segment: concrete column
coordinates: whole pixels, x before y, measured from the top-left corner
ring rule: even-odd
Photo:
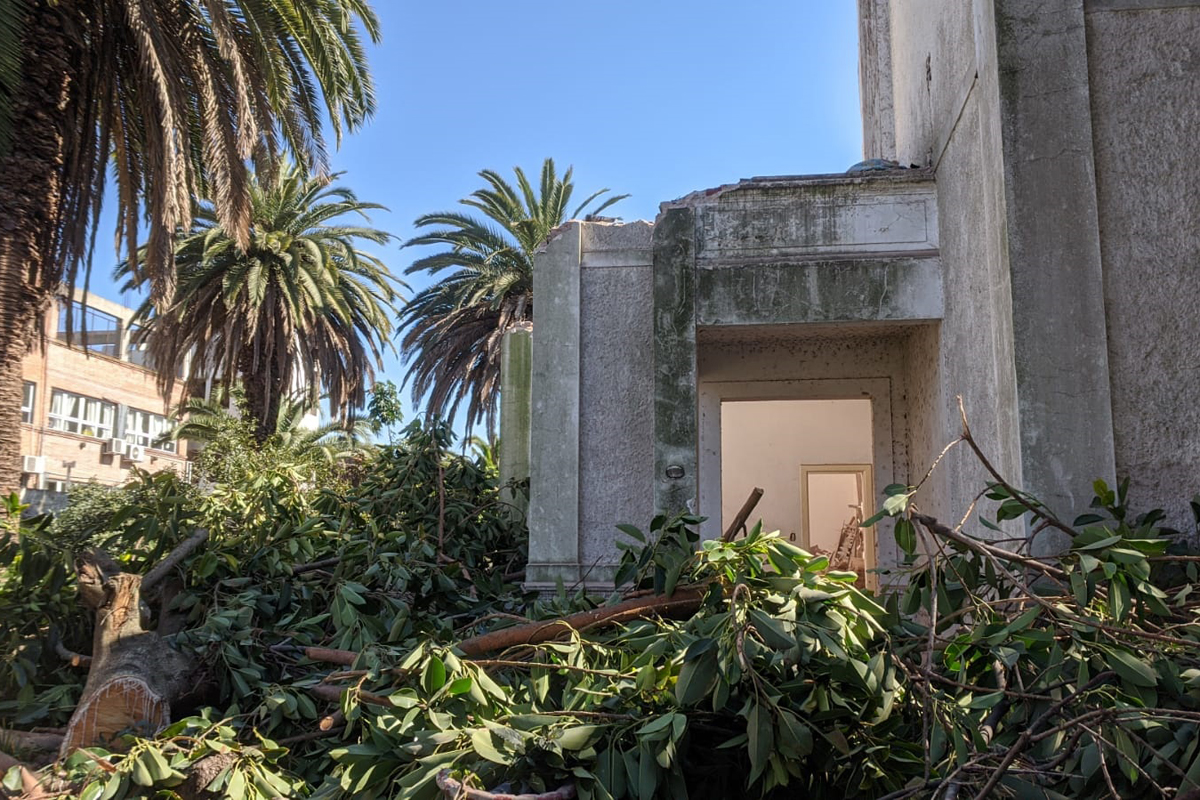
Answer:
[[[859,26],[859,70],[860,92],[863,126],[863,159],[895,159],[896,153],[892,74],[890,18],[889,0],[858,0]]]
[[[534,326],[537,332],[531,348],[531,397],[530,439],[532,452],[538,455],[532,462],[529,516],[529,557],[526,582],[530,588],[552,588],[558,580],[569,586],[580,580],[579,494],[580,452],[580,285],[581,237],[580,224],[572,221],[558,230],[534,259]]]
[[[655,424],[654,503],[655,512],[673,513],[695,509],[698,495],[698,431],[695,286],[696,282],[694,211],[689,207],[668,208],[658,216],[653,233]]]
[[[501,363],[501,390],[499,468],[501,483],[529,479],[530,473],[531,370],[532,324],[523,324],[507,331],[502,340]],[[524,516],[528,513],[527,497],[520,493],[512,494],[506,490],[504,499],[519,508]]]
[[[1008,254],[1011,283],[1014,352],[1024,486],[1066,519],[1089,506],[1093,478],[1114,479],[1115,469],[1112,414],[1083,0],[994,0]]]

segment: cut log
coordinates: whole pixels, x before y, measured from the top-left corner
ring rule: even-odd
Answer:
[[[59,752],[63,758],[79,747],[110,743],[119,732],[132,729],[150,735],[170,722],[170,703],[189,688],[194,668],[191,660],[173,649],[155,633],[142,628],[141,576],[122,573],[112,574],[99,559],[86,559],[78,565],[81,596],[96,612],[91,665],[82,696],[69,722]]]

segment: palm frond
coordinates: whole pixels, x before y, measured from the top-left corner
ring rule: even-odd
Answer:
[[[494,434],[500,381],[500,348],[505,331],[532,318],[533,253],[567,217],[566,212],[573,189],[571,168],[559,178],[552,158],[543,162],[536,190],[522,169],[514,167],[515,187],[496,171],[484,170],[479,173],[486,185],[459,202],[484,217],[450,210],[423,215],[413,223],[420,232],[403,246],[439,246],[444,248],[416,259],[405,269],[406,275],[422,272],[441,278],[412,297],[400,313],[397,325],[407,367],[404,381],[419,402],[424,401],[427,418],[451,418],[463,409],[467,431],[482,423]],[[594,193],[576,210],[576,216],[609,190]],[[608,199],[601,210],[628,195]]]

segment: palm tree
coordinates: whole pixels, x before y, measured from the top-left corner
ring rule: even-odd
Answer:
[[[425,399],[428,418],[452,418],[466,400],[466,428],[470,430],[482,420],[490,433],[495,429],[500,367],[500,345],[505,331],[532,320],[532,254],[558,225],[581,214],[609,190],[605,188],[588,196],[568,217],[567,212],[574,187],[570,168],[558,179],[553,160],[548,158],[542,165],[539,191],[535,191],[521,168],[514,168],[517,189],[492,170],[478,173],[488,185],[459,202],[482,213],[487,219],[452,211],[425,215],[415,220],[415,227],[432,229],[411,239],[404,245],[443,245],[449,248],[416,260],[405,274],[425,272],[434,277],[451,269],[450,273],[415,295],[398,318],[408,365],[404,383],[411,382],[414,398]],[[628,195],[609,197],[590,212],[596,215]]]
[[[196,365],[226,389],[239,379],[259,442],[272,433],[283,401],[303,385],[312,404],[324,393],[335,416],[344,419],[365,402],[365,394],[391,335],[394,293],[391,274],[379,259],[356,248],[359,242],[388,243],[391,235],[375,228],[345,223],[347,214],[367,218],[367,211],[383,207],[359,201],[351,190],[332,183],[338,176],[308,177],[295,165],[281,163],[265,182],[250,181],[251,227],[249,244],[243,249],[216,219],[209,204],[202,204],[192,230],[180,239],[175,256],[178,273],[174,297],[159,310],[148,300],[137,314],[152,364],[179,364],[191,354]],[[131,278],[126,288],[137,288],[144,274],[125,264],[117,274]],[[159,379],[166,394],[175,380],[172,370],[159,370]]]
[[[148,221],[147,256],[140,264],[157,304],[172,296],[174,232],[191,226],[194,196],[212,197],[212,211],[239,244],[249,243],[248,161],[269,165],[277,152],[287,150],[304,167],[325,168],[324,125],[329,122],[336,137],[356,128],[375,110],[373,89],[363,50],[362,33],[377,41],[378,21],[365,0],[0,0],[0,320],[0,490],[9,491],[19,485],[19,409],[21,361],[31,344],[39,315],[63,284],[87,275],[100,205],[111,170],[117,202],[117,235],[133,260],[142,214]]]

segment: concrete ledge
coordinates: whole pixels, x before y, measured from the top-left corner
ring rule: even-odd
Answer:
[[[800,264],[770,264],[697,270],[696,324],[703,326],[782,324],[873,321],[917,321],[942,319],[944,310],[941,261],[937,258],[894,258],[882,259],[811,262]]]

